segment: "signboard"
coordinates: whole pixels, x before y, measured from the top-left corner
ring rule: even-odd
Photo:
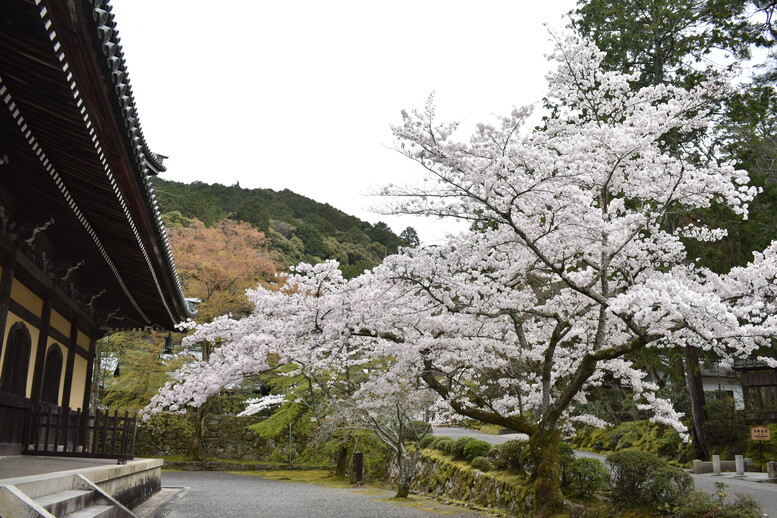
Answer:
[[[763,426],[759,426],[751,428],[751,439],[754,441],[770,441],[770,431],[767,427]]]

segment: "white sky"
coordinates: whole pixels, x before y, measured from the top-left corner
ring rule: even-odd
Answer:
[[[420,108],[433,90],[441,118],[462,121],[465,126],[540,100],[545,90],[546,54],[551,50],[547,26],[559,33],[566,24],[564,14],[574,7],[575,0],[449,1],[438,0],[350,1],[238,1],[221,4],[199,0],[112,0],[144,135],[153,151],[170,157],[163,178],[184,182],[200,181],[253,188],[289,189],[371,222],[386,221],[396,233],[412,225],[426,244],[439,241],[445,233],[464,227],[435,219],[383,216],[368,210],[382,200],[366,195],[384,183],[414,183],[422,172],[416,164],[394,152],[390,125],[399,123],[401,109]]]

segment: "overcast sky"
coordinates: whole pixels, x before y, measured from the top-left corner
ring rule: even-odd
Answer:
[[[199,181],[252,188],[289,189],[373,223],[384,220],[398,233],[408,226],[415,227],[424,243],[438,242],[445,233],[462,228],[436,219],[383,216],[369,210],[381,201],[367,194],[386,183],[413,183],[422,173],[416,164],[394,152],[390,126],[400,121],[400,110],[420,107],[434,90],[439,117],[462,121],[465,127],[541,99],[545,88],[546,55],[550,50],[548,27],[559,33],[567,23],[564,14],[574,7],[574,0],[450,1],[433,0],[355,1],[238,1],[220,4],[198,0],[112,0],[144,134],[152,150],[169,157],[163,178],[185,182]]]

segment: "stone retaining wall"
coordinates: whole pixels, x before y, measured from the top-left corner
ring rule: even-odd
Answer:
[[[245,428],[260,421],[263,417],[224,415],[206,416],[202,444],[204,457],[249,460],[267,460],[277,445],[273,439],[264,439]],[[187,448],[194,429],[193,424],[194,414],[182,415],[156,415],[151,421],[139,423],[138,427],[135,451],[135,456],[166,456],[186,454]]]
[[[484,507],[489,507],[501,509],[517,515],[523,515],[532,509],[532,496],[531,485],[520,486],[501,480],[494,476],[475,470],[461,468],[450,462],[435,459],[423,453],[420,462],[417,467],[412,487],[413,491],[427,494],[438,498],[468,501]]]

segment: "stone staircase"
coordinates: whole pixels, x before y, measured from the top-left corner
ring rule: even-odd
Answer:
[[[135,518],[134,514],[104,491],[81,475],[75,474],[0,487],[0,517],[36,518]]]

